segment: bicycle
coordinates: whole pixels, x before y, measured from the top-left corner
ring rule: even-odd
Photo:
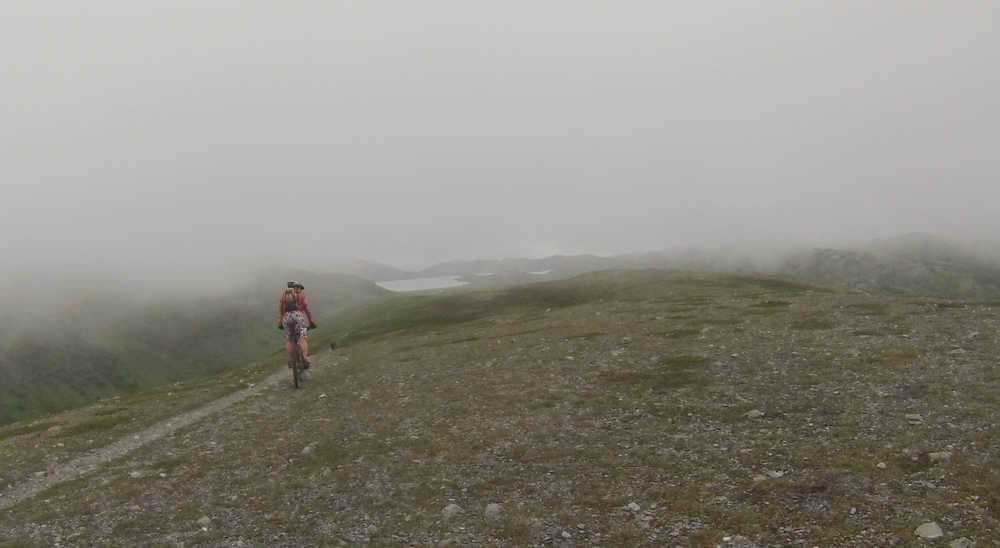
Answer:
[[[293,345],[293,356],[289,364],[292,371],[294,388],[298,389],[304,378],[303,373],[305,369],[305,360],[303,359],[302,350],[299,344],[299,337],[297,329],[292,329],[291,341]]]

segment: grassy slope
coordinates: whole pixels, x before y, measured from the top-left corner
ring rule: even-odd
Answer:
[[[327,326],[355,308],[384,296],[387,292],[362,279],[341,275],[318,275],[305,272],[275,272],[233,293],[212,298],[141,305],[124,302],[106,303],[95,297],[81,304],[77,310],[55,319],[57,327],[46,326],[43,333],[27,333],[9,342],[0,360],[0,423],[74,407],[111,395],[129,393],[165,383],[235,368],[280,349],[280,334],[276,329],[276,304],[283,280],[293,278],[304,281],[318,324]]]
[[[332,296],[329,302],[314,303],[324,326],[348,309],[378,296],[379,288],[348,276],[319,277],[305,272],[289,273],[275,272],[258,285],[202,305],[190,303],[138,308],[126,301],[112,299],[110,305],[99,297],[84,301],[70,314],[37,324],[42,327],[12,340],[0,331],[0,423],[88,403],[109,394],[126,393],[175,380],[238,366],[274,348],[276,341],[266,322],[272,306],[273,281],[293,277],[307,279],[313,298]],[[556,269],[544,278],[564,278],[575,273],[616,264],[627,267],[643,263],[719,271],[768,271],[812,283],[858,289],[880,294],[927,294],[955,298],[1000,299],[1000,268],[975,258],[954,244],[922,237],[880,243],[870,251],[820,250],[799,253],[776,265],[767,266],[709,252],[675,256],[662,254],[608,258],[585,256],[449,263],[428,269],[425,273],[464,273],[472,288],[495,288],[539,279],[525,271]],[[382,266],[361,264],[358,268],[370,273],[392,270]],[[493,276],[480,278],[473,273],[492,270]]]
[[[41,547],[69,537],[74,545],[319,545],[432,545],[445,540],[460,545],[541,546],[559,544],[715,546],[726,535],[743,534],[765,545],[879,546],[916,543],[913,530],[924,521],[939,521],[948,541],[961,535],[983,543],[1000,533],[1000,446],[995,435],[1000,379],[995,366],[997,308],[931,299],[875,297],[814,290],[800,284],[737,277],[631,272],[605,273],[510,290],[431,297],[400,297],[358,313],[338,334],[347,346],[319,357],[315,375],[304,391],[282,386],[73,482],[14,507],[0,521],[0,542]],[[31,452],[82,443],[86,437],[124,435],[152,409],[172,402],[164,393],[113,403],[0,430],[0,457],[14,465],[0,485],[33,473]],[[504,505],[498,519],[488,519],[483,512],[490,502]],[[450,502],[463,507],[460,515],[446,520],[441,511]]]
[[[924,257],[913,254],[892,254],[842,250],[824,249],[798,255],[785,262],[778,270],[783,274],[816,283],[846,287],[884,294],[914,294],[935,295],[957,298],[1000,299],[1000,268],[988,263],[960,256]]]
[[[971,250],[962,244],[928,236],[916,234],[893,239],[877,241],[865,247],[852,249],[771,250],[767,251],[734,247],[719,249],[693,249],[602,257],[585,255],[573,256],[554,256],[541,259],[514,259],[448,262],[431,267],[413,276],[459,275],[474,288],[487,288],[555,279],[562,279],[597,270],[653,267],[729,273],[753,273],[797,279],[807,283],[848,288],[890,295],[909,294],[934,295],[952,298],[1000,299],[1000,264],[993,255],[983,250]],[[552,271],[540,276],[529,272]],[[493,275],[480,277],[481,272]]]

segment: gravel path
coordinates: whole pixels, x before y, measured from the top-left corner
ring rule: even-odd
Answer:
[[[101,466],[121,457],[145,445],[201,420],[272,386],[290,374],[283,368],[259,383],[250,387],[225,396],[201,407],[160,422],[138,433],[116,441],[104,447],[91,451],[40,476],[16,485],[6,493],[0,493],[0,510],[4,510],[29,498],[57,484],[74,479],[95,471]]]

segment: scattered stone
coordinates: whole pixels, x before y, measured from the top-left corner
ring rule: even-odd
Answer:
[[[34,473],[35,477],[42,477],[46,475],[46,472],[44,471],[39,471]]]
[[[57,434],[61,432],[62,430],[62,426],[58,425],[54,425],[56,426],[49,427],[46,431],[47,433],[52,434]]]
[[[752,419],[762,418],[765,414],[764,412],[757,409],[754,409],[744,414],[744,417]]]
[[[211,523],[211,519],[207,516],[202,516],[202,517],[198,519],[196,523],[200,526],[204,528],[209,526]]]
[[[721,546],[728,548],[754,548],[758,546],[748,538],[741,535],[736,535],[734,536],[727,536],[723,537]]]
[[[930,539],[935,539],[943,536],[943,532],[939,525],[935,522],[927,522],[915,529],[914,534],[921,538]]]
[[[876,466],[877,468],[882,469],[886,469],[887,467],[887,466],[885,462],[879,462]]]
[[[572,537],[572,535],[567,531],[563,531],[561,534],[561,536],[565,539],[571,539]]]
[[[639,512],[641,509],[640,505],[634,502],[632,502],[627,505],[628,510],[632,511],[633,512]]]
[[[944,462],[949,461],[952,457],[952,453],[948,451],[943,451],[939,452],[934,452],[927,454],[931,462]]]
[[[320,399],[324,399],[328,397],[326,393],[321,393],[318,398]]]
[[[922,424],[924,420],[920,414],[906,414],[905,419],[912,425]]]
[[[760,474],[755,474],[752,479],[755,483],[759,483],[760,482],[768,480],[767,476]]]
[[[441,540],[437,544],[437,546],[443,548],[452,546],[456,546],[459,540],[453,537],[449,537]]]
[[[974,548],[975,544],[967,538],[961,537],[949,543],[949,548]]]
[[[311,454],[315,449],[318,443],[314,442],[304,447],[301,453],[303,456],[307,456]]]
[[[463,512],[462,508],[456,504],[453,503],[446,506],[442,511],[442,515],[444,519],[451,519]]]
[[[485,515],[486,519],[490,520],[494,520],[499,519],[502,513],[502,505],[498,503],[491,503],[486,506]]]
[[[786,472],[780,471],[768,471],[767,474],[770,478],[774,479],[778,479],[784,476]]]
[[[143,473],[139,471],[133,471],[129,473],[129,477],[133,479],[138,479],[143,477]]]

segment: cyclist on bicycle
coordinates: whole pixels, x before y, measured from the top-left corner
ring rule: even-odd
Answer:
[[[304,286],[296,281],[288,281],[286,289],[283,293],[279,303],[278,329],[283,330],[289,362],[294,359],[293,352],[293,334],[298,333],[298,343],[301,349],[306,370],[311,366],[311,360],[308,353],[307,331],[316,328],[304,294]]]

